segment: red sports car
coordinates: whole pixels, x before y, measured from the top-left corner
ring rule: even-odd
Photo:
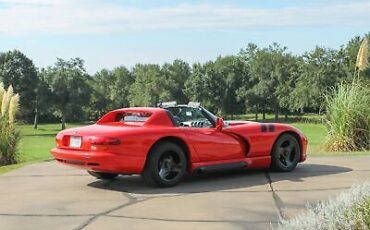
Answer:
[[[89,126],[64,130],[58,133],[56,137],[56,147],[50,151],[58,162],[86,169],[92,175],[100,179],[112,179],[121,174],[141,174],[146,181],[152,184],[165,187],[174,185],[181,181],[187,173],[243,168],[271,168],[275,170],[286,172],[293,170],[298,164],[306,159],[306,150],[308,141],[305,135],[295,128],[286,124],[268,123],[260,123],[248,121],[224,121],[196,103],[190,103],[186,105],[178,105],[174,103],[163,103],[159,108],[145,107],[127,108],[115,110],[108,113],[94,124]]]

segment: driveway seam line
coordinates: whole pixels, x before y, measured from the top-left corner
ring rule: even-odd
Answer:
[[[280,197],[279,197],[272,184],[273,183],[270,175],[268,171],[265,171],[264,173],[269,184],[272,194],[273,199],[276,206],[279,212],[279,215],[281,219],[287,219],[287,217],[283,209],[284,205],[284,204]]]
[[[12,216],[29,217],[85,217],[94,216],[94,214],[20,214],[4,213],[0,213],[0,216]]]
[[[94,215],[90,218],[74,229],[75,230],[81,230],[83,229],[92,223],[97,219],[102,216],[105,216],[110,213],[126,207],[142,202],[149,200],[150,198],[139,199],[132,196],[128,194],[125,194],[123,195],[129,199],[129,202],[120,205],[112,208],[103,212],[98,213]],[[113,182],[107,182],[107,186],[108,185]]]
[[[103,216],[108,217],[118,218],[135,219],[148,220],[159,221],[178,222],[195,222],[200,223],[204,222],[223,223],[257,223],[255,224],[262,223],[278,223],[278,221],[252,221],[234,220],[190,220],[172,219],[155,218],[147,217],[138,217],[119,215],[112,215],[108,214]]]

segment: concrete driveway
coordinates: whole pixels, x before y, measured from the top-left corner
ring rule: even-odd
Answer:
[[[308,159],[307,163],[301,164],[293,173],[274,173],[263,171],[256,171],[217,173],[198,176],[191,176],[176,187],[163,189],[148,187],[139,176],[122,176],[115,180],[109,182],[96,180],[83,171],[58,164],[54,161],[30,165],[0,176],[0,229],[107,229],[268,229],[277,225],[280,217],[289,218],[304,210],[306,204],[325,199],[347,189],[354,183],[370,179],[370,157],[318,157]]]

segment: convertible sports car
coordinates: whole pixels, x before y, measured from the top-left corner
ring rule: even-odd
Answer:
[[[287,172],[293,170],[299,162],[303,162],[306,158],[306,150],[308,141],[305,135],[295,128],[286,124],[268,123],[260,123],[248,121],[224,121],[196,103],[190,103],[186,105],[178,105],[174,102],[160,104],[159,108],[145,107],[127,108],[111,111],[105,115],[93,125],[63,130],[56,135],[56,147],[50,151],[58,162],[86,169],[93,176],[100,179],[112,179],[121,174],[141,174],[146,181],[152,184],[164,187],[173,186],[182,180],[187,173],[244,168],[271,168],[278,171]]]

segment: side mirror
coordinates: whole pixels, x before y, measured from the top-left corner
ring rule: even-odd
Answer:
[[[222,130],[224,126],[224,122],[222,118],[218,117],[216,121],[216,131],[222,131]]]

